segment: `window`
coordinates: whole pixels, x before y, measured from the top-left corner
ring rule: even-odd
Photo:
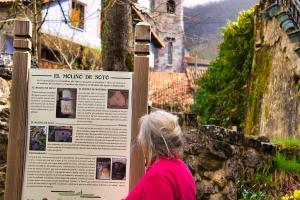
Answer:
[[[173,62],[173,43],[174,42],[170,41],[168,43],[168,64],[172,64]]]
[[[9,54],[13,54],[14,50],[13,43],[13,37],[9,36],[6,36],[5,39],[5,43],[4,45],[5,49],[4,53]]]
[[[173,45],[175,41],[175,38],[171,37],[166,37],[165,40],[168,45],[167,46],[166,58],[167,62],[168,65],[172,65],[173,63]]]
[[[49,61],[56,62],[60,62],[61,59],[59,51],[55,50],[51,50],[47,47],[43,46],[41,49],[41,58]]]
[[[167,13],[169,13],[174,14],[175,12],[176,5],[174,0],[168,0],[167,3]]]
[[[72,0],[72,7],[70,17],[71,22],[70,23],[73,27],[77,28],[84,29],[84,21],[85,9],[85,5],[81,3],[76,0]]]

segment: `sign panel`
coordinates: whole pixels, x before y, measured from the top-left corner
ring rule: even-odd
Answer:
[[[125,198],[129,190],[129,185],[131,118],[132,73],[128,72],[84,71],[30,69],[29,73],[28,104],[28,120],[26,157],[22,200],[63,200],[90,199],[115,200]]]

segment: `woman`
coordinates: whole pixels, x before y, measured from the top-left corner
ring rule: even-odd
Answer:
[[[145,174],[137,185],[129,194],[125,200],[196,200],[196,189],[193,177],[187,166],[183,162],[180,158],[182,154],[182,134],[180,126],[178,124],[178,117],[163,111],[157,111],[142,117],[141,120],[140,132],[138,136],[138,140],[142,148],[146,162],[147,169]]]

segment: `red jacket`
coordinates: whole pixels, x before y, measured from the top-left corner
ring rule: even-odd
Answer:
[[[136,186],[129,194],[124,200],[196,200],[196,189],[195,182],[191,173],[187,166],[179,159],[171,159],[163,158],[158,161],[154,162],[148,169],[146,173],[139,182]]]

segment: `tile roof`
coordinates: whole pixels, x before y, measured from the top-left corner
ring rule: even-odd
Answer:
[[[197,84],[197,80],[203,76],[206,72],[208,68],[206,67],[186,67],[185,70],[185,72],[188,78],[189,82],[190,85],[193,90],[196,90],[198,85]]]
[[[161,108],[173,109],[181,111],[189,111],[190,107],[194,101],[194,97],[193,95],[196,88],[196,79],[200,78],[204,74],[206,70],[202,69],[197,69],[187,68],[184,73],[164,72],[150,72],[149,77],[149,101],[150,105],[154,107]]]
[[[185,56],[184,59],[184,64],[187,66],[191,66],[204,67],[208,67],[210,65],[211,61],[209,60],[196,58],[196,57],[189,56]]]
[[[0,3],[7,3],[16,2],[17,0],[0,0]],[[20,2],[21,1],[26,2],[30,2],[30,0],[18,0]]]

